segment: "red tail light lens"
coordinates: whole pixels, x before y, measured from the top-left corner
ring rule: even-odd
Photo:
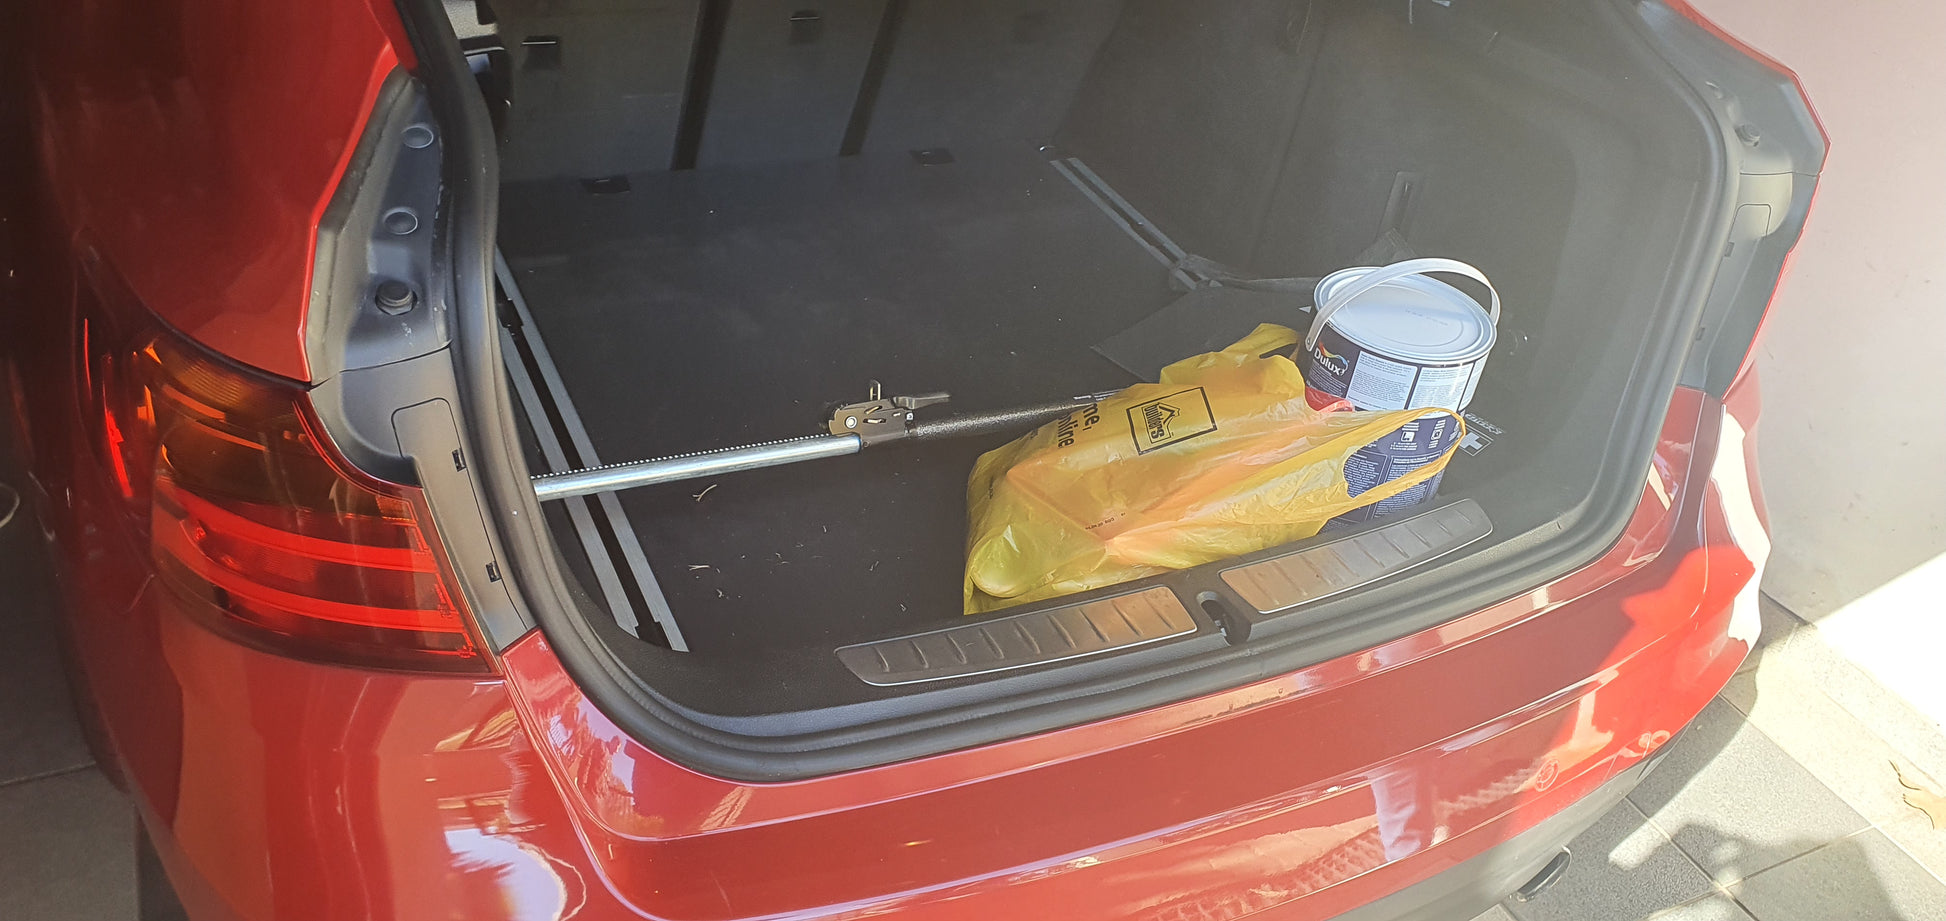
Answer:
[[[147,490],[129,489],[131,499],[140,502],[147,491],[151,548],[159,573],[193,614],[227,635],[289,655],[348,664],[454,672],[490,672],[491,666],[459,596],[450,585],[418,490],[377,481],[351,470],[327,445],[298,387],[239,371],[162,337],[124,357],[123,399],[103,408],[111,464],[128,475],[153,472]]]

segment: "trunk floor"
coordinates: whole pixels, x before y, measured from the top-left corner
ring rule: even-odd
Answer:
[[[880,380],[887,395],[945,390],[955,399],[934,413],[990,409],[1127,385],[1133,379],[1089,348],[1172,300],[1164,269],[1032,149],[959,152],[953,164],[923,166],[903,155],[630,176],[631,192],[598,196],[571,182],[509,184],[503,195],[502,247],[604,463],[817,433],[833,405],[865,399],[868,379]],[[858,455],[619,494],[692,649],[702,655],[760,648],[839,644],[957,622],[963,566],[966,477],[976,456],[1007,440],[997,438],[874,448]]]

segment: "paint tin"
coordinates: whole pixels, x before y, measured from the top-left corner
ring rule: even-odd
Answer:
[[[1421,408],[1461,411],[1470,402],[1495,339],[1500,310],[1499,296],[1483,273],[1469,264],[1449,259],[1412,259],[1388,266],[1343,269],[1318,282],[1317,309],[1304,344],[1307,354],[1302,363],[1309,402],[1318,409],[1343,399],[1358,410],[1381,411]],[[1463,432],[1452,416],[1441,414],[1422,418],[1357,452],[1345,467],[1352,496],[1438,459]],[[1425,502],[1434,496],[1443,473],[1397,496],[1340,517],[1338,523],[1370,520]],[[1459,274],[1484,284],[1492,300],[1486,309],[1465,293],[1426,274],[1434,272]]]
[[[1392,480],[1424,465],[1439,460],[1461,435],[1462,429],[1455,416],[1439,413],[1416,420],[1354,452],[1346,461],[1345,472],[1349,493],[1354,497],[1378,485]],[[1345,513],[1332,520],[1333,524],[1357,523],[1387,516],[1433,499],[1443,475],[1442,471],[1431,478],[1384,500]]]

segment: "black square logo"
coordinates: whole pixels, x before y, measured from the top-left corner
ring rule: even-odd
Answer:
[[[1147,453],[1216,430],[1217,426],[1205,392],[1202,388],[1192,388],[1177,393],[1147,401],[1129,408],[1127,412],[1137,453]]]

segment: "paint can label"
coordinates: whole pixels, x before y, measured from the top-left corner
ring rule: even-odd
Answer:
[[[1307,357],[1304,375],[1307,387],[1307,402],[1320,410],[1341,398],[1363,411],[1386,411],[1413,408],[1442,408],[1460,411],[1470,399],[1484,359],[1448,364],[1432,364],[1402,361],[1365,349],[1326,324]]]
[[[1417,420],[1355,452],[1347,461],[1344,469],[1350,496],[1355,497],[1383,483],[1389,482],[1441,457],[1459,436],[1460,427],[1453,416],[1442,414]],[[1413,507],[1434,497],[1443,472],[1397,495],[1337,517],[1330,524],[1339,526],[1367,521]]]

